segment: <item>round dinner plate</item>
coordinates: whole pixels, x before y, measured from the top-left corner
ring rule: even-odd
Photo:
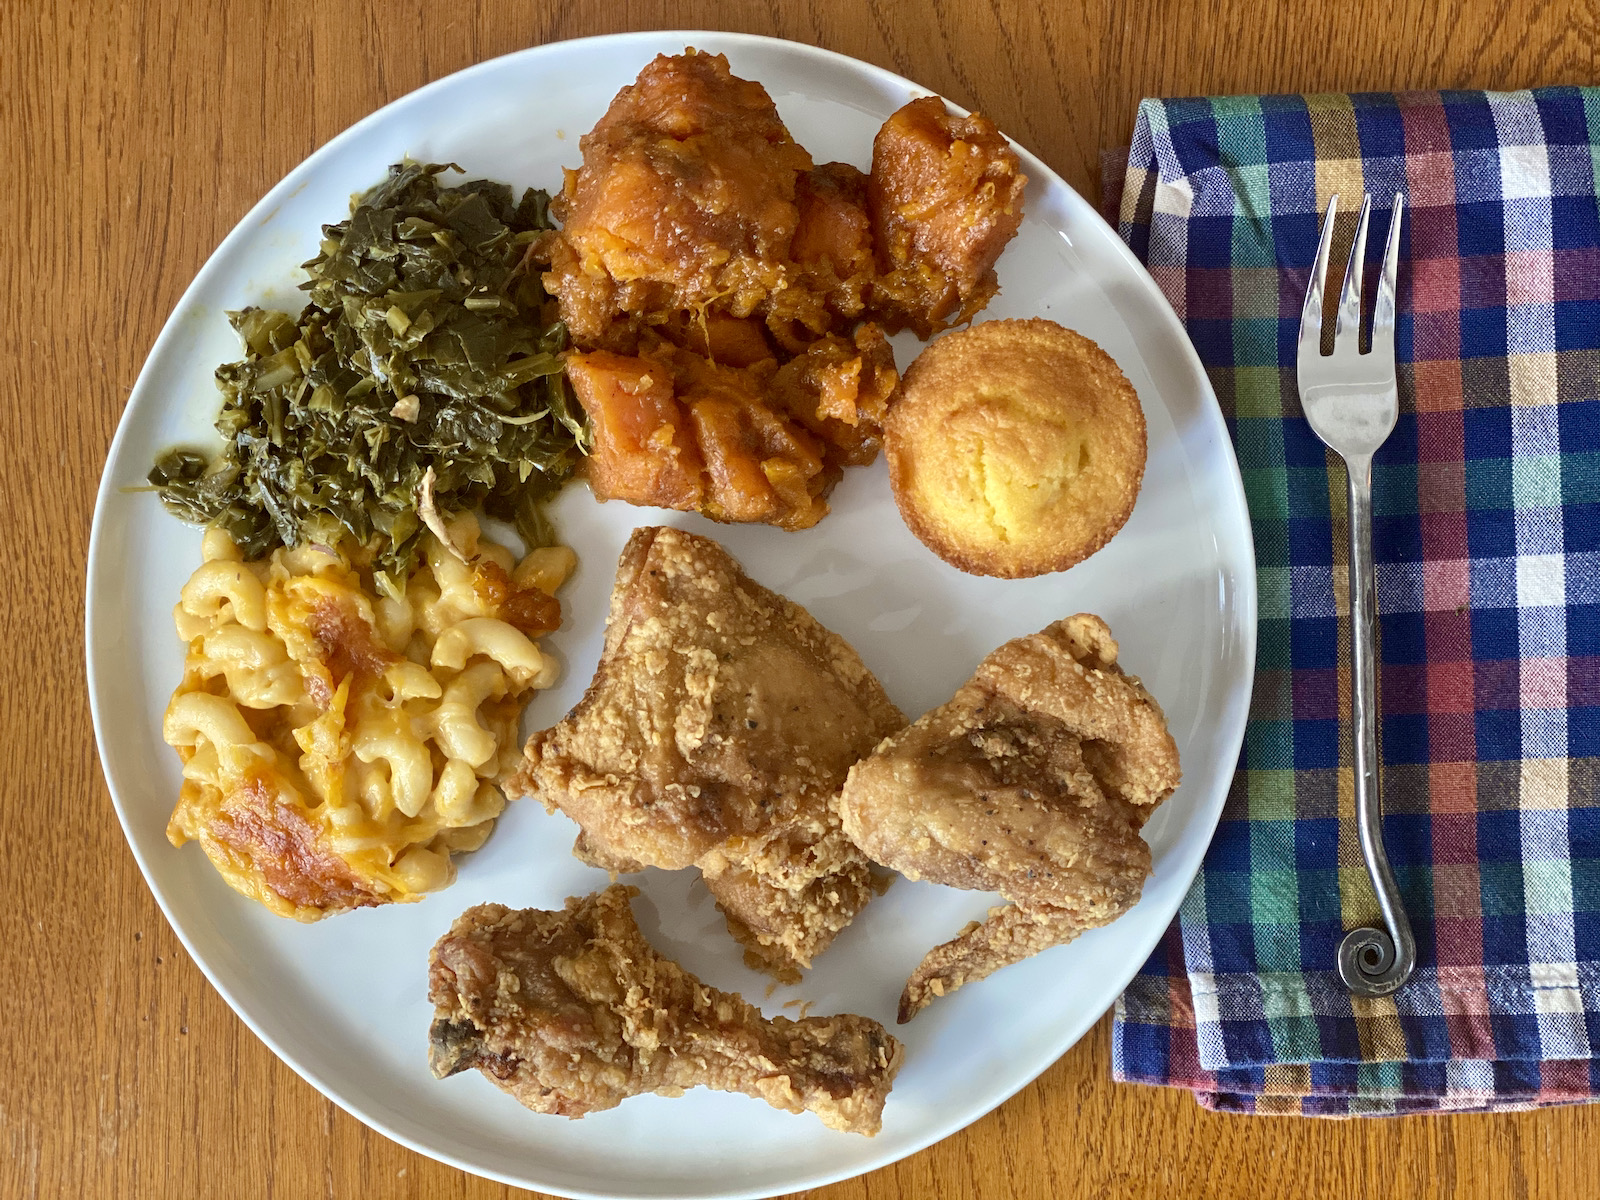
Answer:
[[[923,954],[985,912],[995,897],[899,880],[848,928],[799,985],[775,988],[747,968],[696,872],[644,872],[635,910],[650,940],[713,986],[741,992],[769,1014],[850,1011],[883,1020],[907,1047],[876,1138],[829,1131],[814,1116],[785,1114],[747,1097],[698,1089],[677,1100],[646,1095],[578,1121],[528,1112],[475,1071],[438,1082],[427,1071],[428,949],[465,907],[485,901],[551,908],[608,882],[569,854],[576,827],[527,800],[511,805],[484,849],[459,858],[456,884],[417,903],[349,913],[308,926],[282,919],[228,889],[196,845],[174,850],[163,834],[180,782],[178,758],[161,740],[161,718],[184,658],[169,616],[181,585],[200,560],[200,532],[175,521],[141,485],[156,453],[176,443],[215,444],[213,368],[240,355],[224,311],[255,304],[299,310],[300,263],[315,255],[321,230],[401,157],[458,163],[471,175],[554,189],[580,160],[578,140],[653,55],[693,47],[726,54],[735,74],[764,84],[796,139],[820,162],[837,159],[868,167],[874,132],[891,112],[927,89],[864,63],[795,43],[720,32],[627,34],[542,46],[478,65],[417,91],[355,125],[300,164],[242,220],[202,269],[159,336],[120,422],[99,493],[88,560],[88,677],[102,765],[130,845],[158,902],[197,964],[244,1021],[305,1080],[365,1123],[420,1152],[503,1182],[574,1197],[755,1197],[818,1186],[893,1162],[974,1121],[1033,1079],[1093,1026],[1148,955],[1173,916],[1213,833],[1243,736],[1257,629],[1253,552],[1241,481],[1218,405],[1192,347],[1152,280],[1091,206],[1025,150],[1026,220],[998,265],[1002,291],[980,318],[1046,316],[1094,338],[1115,358],[1138,391],[1148,419],[1150,457],[1133,516],[1107,547],[1071,571],[1022,582],[970,577],[939,561],[903,527],[881,463],[848,472],[823,523],[805,532],[712,524],[696,516],[597,502],[581,484],[567,488],[552,509],[559,533],[579,553],[579,572],[562,594],[566,624],[546,640],[565,665],[562,681],[530,702],[523,731],[554,724],[580,697],[597,662],[616,558],[633,527],[666,522],[716,537],[757,580],[797,601],[850,642],[909,716],[944,702],[996,645],[1080,610],[1102,614],[1121,644],[1121,662],[1161,701],[1182,755],[1184,783],[1145,827],[1155,866],[1138,906],[1117,921],[937,1001],[904,1028],[892,1025],[901,985]],[[902,371],[918,348],[905,334],[894,341]]]

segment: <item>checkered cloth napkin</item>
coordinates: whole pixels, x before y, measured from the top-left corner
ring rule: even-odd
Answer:
[[[1118,1079],[1192,1088],[1204,1106],[1232,1111],[1342,1115],[1520,1108],[1600,1097],[1600,252],[1600,90],[1564,88],[1504,94],[1476,92],[1258,97],[1143,102],[1116,207],[1122,234],[1166,293],[1207,367],[1234,439],[1253,520],[1260,606],[1258,665],[1247,737],[1215,841],[1171,931],[1117,1005],[1113,1070]],[[1384,835],[1416,933],[1420,962],[1412,982],[1391,999],[1352,999],[1336,976],[1336,949],[1345,930],[1380,921],[1356,837],[1350,743],[1344,470],[1301,417],[1294,370],[1299,313],[1329,193],[1354,210],[1365,190],[1375,198],[1367,280],[1374,287],[1393,194],[1406,193],[1397,332],[1400,422],[1374,464],[1374,544],[1379,589]],[[1349,247],[1355,216],[1335,229]]]

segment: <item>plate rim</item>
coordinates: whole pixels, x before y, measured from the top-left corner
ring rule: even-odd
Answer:
[[[211,965],[197,953],[147,863],[130,826],[131,815],[113,782],[104,754],[104,711],[96,666],[107,634],[96,617],[94,582],[103,569],[106,505],[123,490],[113,485],[110,469],[129,433],[128,413],[143,392],[150,367],[184,332],[178,316],[186,310],[216,261],[251,234],[262,218],[296,190],[296,185],[389,114],[390,110],[516,58],[535,58],[602,42],[619,49],[668,40],[723,53],[757,47],[830,63],[921,94],[939,94],[889,69],[810,43],[763,35],[702,29],[654,29],[602,34],[540,43],[478,61],[394,98],[343,129],[298,162],[247,211],[207,257],[176,302],[146,356],[117,421],[97,489],[86,556],[84,597],[86,677],[99,772],[143,881],[186,953],[239,1020],[303,1081],[360,1123],[417,1153],[482,1178],[579,1200],[606,1200],[610,1193],[571,1189],[494,1169],[415,1139],[372,1114],[356,1110],[308,1063],[289,1053],[257,1023],[246,1004],[220,983]],[[1159,321],[1200,385],[1197,410],[1216,442],[1226,467],[1224,490],[1235,505],[1246,534],[1237,550],[1241,563],[1232,600],[1245,677],[1218,725],[1218,761],[1236,761],[1243,745],[1252,690],[1258,626],[1256,560],[1250,512],[1235,449],[1211,381],[1185,329],[1151,274],[1094,205],[1030,150],[1008,137],[1027,167],[1076,198],[1102,227],[1124,267],[1141,280],[1160,314]],[[651,1193],[660,1200],[672,1195],[688,1200],[751,1200],[830,1185],[902,1161],[980,1120],[1037,1079],[1085,1036],[1108,1010],[1103,1009],[1085,1021],[1067,1024],[1055,1047],[1009,1091],[980,1111],[965,1111],[953,1121],[936,1122],[900,1148],[861,1166],[827,1169],[784,1185],[780,1191],[734,1187],[676,1193]],[[1220,819],[1227,788],[1223,786],[1191,819],[1193,830],[1205,829],[1173,908],[1151,946],[1132,956],[1116,983],[1118,997],[1164,935],[1201,866]]]

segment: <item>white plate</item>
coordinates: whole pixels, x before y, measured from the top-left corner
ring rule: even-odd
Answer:
[[[553,724],[579,697],[596,662],[616,556],[633,526],[666,520],[716,537],[762,582],[793,598],[854,645],[908,715],[942,703],[994,646],[1079,610],[1103,614],[1121,643],[1124,662],[1163,703],[1183,757],[1184,784],[1146,827],[1156,866],[1139,905],[1120,920],[937,1002],[901,1030],[908,1052],[876,1139],[843,1134],[745,1097],[698,1090],[679,1100],[644,1096],[578,1122],[529,1113],[475,1072],[440,1082],[427,1072],[427,949],[465,907],[485,900],[548,907],[607,882],[568,853],[575,827],[526,801],[512,806],[484,850],[461,859],[458,883],[418,904],[352,913],[307,927],[277,918],[227,889],[197,847],[173,850],[163,832],[181,777],[159,722],[183,659],[169,616],[181,583],[199,561],[199,534],[168,516],[151,493],[135,493],[157,451],[179,442],[213,441],[214,366],[239,355],[223,310],[257,303],[299,309],[298,264],[315,254],[320,227],[406,153],[523,186],[559,186],[561,167],[579,163],[578,139],[652,55],[692,46],[726,53],[736,74],[763,82],[794,135],[817,159],[869,164],[872,136],[887,114],[926,90],[877,68],[798,44],[739,35],[679,32],[624,35],[542,46],[473,67],[395,102],[334,139],[291,173],[231,233],[201,271],[159,337],[124,413],[98,497],[89,557],[87,642],[90,689],[102,764],[130,845],[161,907],[197,963],[242,1019],[306,1080],[362,1121],[420,1152],[501,1181],[574,1197],[753,1197],[818,1186],[896,1161],[972,1122],[1032,1080],[1093,1025],[1141,964],[1174,914],[1210,839],[1241,744],[1255,648],[1253,552],[1240,478],[1216,400],[1181,327],[1144,270],[1085,200],[1026,151],[1027,220],[998,265],[1003,290],[983,317],[1047,315],[1094,338],[1117,359],[1143,399],[1150,433],[1143,493],[1125,529],[1093,559],[1067,572],[1021,583],[969,577],[941,563],[906,531],[895,512],[882,463],[849,472],[824,523],[798,534],[596,502],[581,485],[565,491],[554,516],[582,562],[563,599],[569,622],[551,641],[568,667],[563,683],[532,701],[525,727]],[[711,984],[743,992],[773,1015],[798,998],[892,1022],[902,982],[923,953],[985,911],[993,897],[900,881],[843,934],[802,985],[766,994],[766,979],[748,971],[695,873],[647,872],[636,908],[647,935]],[[902,337],[896,342],[903,369],[917,344]]]

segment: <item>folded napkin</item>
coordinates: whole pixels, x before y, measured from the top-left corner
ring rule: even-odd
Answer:
[[[1121,232],[1167,295],[1206,365],[1234,439],[1255,530],[1260,620],[1254,696],[1244,749],[1213,845],[1171,931],[1116,1006],[1115,1078],[1192,1088],[1204,1106],[1233,1111],[1343,1115],[1521,1108],[1600,1096],[1600,252],[1600,89],[1559,88],[1504,94],[1474,92],[1256,97],[1143,102],[1115,209]],[[1384,836],[1416,934],[1420,963],[1411,983],[1390,999],[1352,999],[1336,975],[1336,949],[1345,930],[1380,921],[1355,833],[1350,739],[1344,470],[1302,418],[1294,371],[1299,312],[1329,193],[1348,210],[1336,230],[1348,248],[1362,192],[1373,194],[1368,307],[1395,193],[1406,193],[1397,333],[1400,422],[1374,464],[1374,532],[1380,630]]]

